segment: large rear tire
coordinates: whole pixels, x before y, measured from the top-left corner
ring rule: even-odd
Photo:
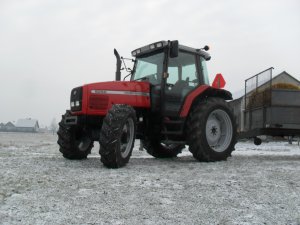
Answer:
[[[234,149],[236,142],[236,127],[234,117],[232,112],[230,108],[226,102],[222,99],[218,98],[208,98],[207,100],[200,103],[192,109],[192,112],[190,113],[187,125],[187,139],[189,146],[190,151],[197,160],[205,162],[226,160],[231,154]]]
[[[105,118],[104,117],[102,128],[100,134],[100,148],[99,153],[101,156],[101,160],[104,165],[109,168],[117,168],[125,166],[129,161],[133,148],[135,139],[136,129],[136,114],[134,109],[130,106],[127,105],[115,104],[109,111]]]
[[[93,142],[89,135],[80,128],[74,126],[66,125],[64,122],[65,117],[71,115],[69,111],[67,111],[62,117],[62,119],[59,124],[59,128],[57,133],[58,135],[58,139],[57,143],[58,143],[60,147],[59,151],[64,155],[62,156],[68,159],[83,159],[87,158],[87,155],[91,153],[91,149],[93,148]]]
[[[156,158],[169,158],[178,157],[176,156],[183,151],[181,150],[185,148],[185,145],[177,144],[173,144],[167,145],[163,143],[162,144],[158,138],[153,138],[149,137],[151,138],[146,138],[145,140],[141,140],[144,148],[146,149],[147,153]]]

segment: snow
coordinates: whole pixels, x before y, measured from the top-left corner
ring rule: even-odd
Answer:
[[[236,145],[236,150],[227,161],[212,163],[198,163],[186,149],[177,159],[156,159],[150,156],[144,151],[139,151],[137,145],[128,165],[120,169],[107,169],[100,162],[98,152],[99,145],[97,143],[87,160],[73,161],[64,159],[58,151],[57,139],[56,135],[46,134],[0,133],[0,224],[7,224],[245,224],[283,224],[300,225],[300,148],[295,142],[291,145],[283,142],[271,142],[256,146],[249,142],[241,142]]]

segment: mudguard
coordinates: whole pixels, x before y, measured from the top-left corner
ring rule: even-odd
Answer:
[[[225,100],[232,100],[232,95],[229,91],[222,89],[216,88],[206,85],[201,85],[190,93],[189,94],[185,99],[185,101],[181,109],[180,116],[181,118],[187,117],[188,114],[192,105],[196,99],[200,98],[215,97],[219,97],[224,99]]]

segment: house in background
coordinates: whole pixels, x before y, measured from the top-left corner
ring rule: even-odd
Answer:
[[[5,124],[5,129],[8,131],[14,131],[15,129],[15,125],[11,122],[9,122]]]
[[[19,119],[16,124],[14,124],[11,122],[5,123],[7,124],[1,123],[0,124],[0,132],[39,132],[39,125],[38,120],[29,118],[25,119]]]
[[[38,120],[29,118],[25,119],[19,119],[16,124],[16,131],[19,132],[37,132],[39,131],[39,127]]]
[[[16,127],[15,126],[12,122],[8,122],[5,124],[1,123],[0,126],[0,131],[8,132],[15,131]]]

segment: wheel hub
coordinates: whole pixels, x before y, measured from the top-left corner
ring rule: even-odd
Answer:
[[[122,157],[126,158],[128,155],[131,149],[131,146],[133,142],[134,138],[134,123],[132,119],[133,118],[128,118],[122,129],[121,140],[121,144],[120,149],[121,147],[121,153]]]
[[[220,138],[221,133],[219,121],[214,117],[209,120],[208,120],[206,128],[207,140],[208,138],[209,143],[213,144],[214,143],[215,145]]]
[[[84,152],[85,151],[88,149],[91,144],[92,140],[88,137],[86,136],[81,137],[77,142],[79,144],[77,145],[79,150]]]
[[[210,113],[206,124],[206,135],[207,141],[210,147],[217,152],[222,152],[226,150],[230,144],[232,138],[233,130],[232,124],[231,120],[229,116],[225,111],[220,109],[216,109]]]

